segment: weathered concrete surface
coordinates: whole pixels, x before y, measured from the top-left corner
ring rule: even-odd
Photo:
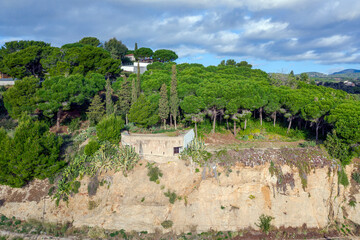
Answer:
[[[186,166],[182,161],[160,164],[159,168],[164,172],[159,184],[149,181],[147,174],[146,162],[138,166],[126,178],[120,173],[109,173],[102,175],[100,179],[107,177],[112,182],[109,188],[105,185],[99,188],[96,196],[89,197],[87,191],[88,178],[83,178],[80,193],[70,198],[69,203],[60,203],[59,207],[47,196],[30,199],[24,197],[22,202],[18,199],[14,200],[14,195],[25,196],[29,189],[12,190],[5,186],[0,186],[0,200],[5,200],[0,209],[0,213],[9,216],[14,216],[20,219],[28,219],[32,218],[52,222],[73,222],[73,226],[98,226],[108,229],[119,229],[154,232],[156,228],[165,231],[160,224],[165,220],[170,220],[174,223],[171,230],[179,233],[196,229],[199,232],[211,230],[220,231],[233,231],[249,227],[257,228],[255,224],[262,213],[275,217],[272,223],[277,227],[301,227],[304,223],[310,228],[324,228],[335,219],[343,220],[343,213],[353,222],[360,224],[359,203],[354,208],[347,205],[351,195],[360,203],[359,185],[355,189],[338,187],[336,176],[326,168],[317,169],[308,176],[308,185],[304,192],[297,170],[285,165],[281,167],[284,174],[289,173],[293,174],[295,184],[292,189],[288,184],[286,191],[278,191],[276,187],[276,177],[270,175],[268,162],[264,165],[252,167],[245,167],[239,164],[232,168],[232,172],[227,176],[224,169],[217,169],[222,173],[217,180],[209,176],[202,181],[201,172],[195,173],[193,168]],[[170,205],[168,198],[163,195],[169,189],[183,198]],[[94,210],[88,210],[89,201],[95,201],[98,205]],[[351,166],[346,169],[349,177],[352,170]],[[35,181],[35,185],[39,186],[39,181]]]

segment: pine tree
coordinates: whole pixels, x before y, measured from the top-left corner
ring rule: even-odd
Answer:
[[[137,92],[138,92],[137,89],[136,78],[133,77],[132,79],[131,90],[131,105],[133,105],[137,100],[137,95],[138,97]]]
[[[128,115],[131,105],[131,84],[129,80],[124,75],[124,80],[121,85],[121,88],[119,92],[119,97],[118,104],[120,112],[121,115],[125,116],[126,124],[128,124]]]
[[[160,93],[161,99],[160,97],[159,104],[159,116],[163,122],[164,124],[164,129],[166,129],[166,119],[168,118],[169,114],[169,105],[167,92],[167,88],[165,83],[164,83],[161,88]]]
[[[90,121],[91,125],[96,125],[102,118],[105,112],[104,105],[99,96],[100,95],[95,95],[95,96],[92,100],[87,112],[87,116]]]
[[[176,65],[172,65],[172,75],[170,93],[170,113],[173,119],[174,123],[175,129],[177,128],[176,120],[178,112],[179,104],[178,94],[177,89],[176,68]]]
[[[113,112],[114,114],[114,105],[112,99],[112,92],[111,83],[109,78],[107,78],[106,83],[106,115],[108,116],[112,114]]]

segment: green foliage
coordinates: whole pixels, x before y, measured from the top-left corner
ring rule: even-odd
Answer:
[[[298,144],[301,145],[299,146],[304,148],[311,147],[315,147],[316,146],[316,142],[314,141],[308,141]]]
[[[173,222],[170,220],[166,220],[161,223],[161,224],[163,228],[167,229],[172,227],[173,226]]]
[[[350,146],[349,145],[345,143],[345,141],[337,136],[337,132],[335,130],[332,134],[328,134],[325,142],[324,143],[327,150],[330,155],[331,156],[340,160],[343,166],[345,166],[351,162],[352,155],[350,150]]]
[[[164,193],[165,196],[169,198],[169,202],[172,204],[174,204],[177,199],[179,199],[179,198],[176,193],[175,191],[171,191],[169,188],[168,191]]]
[[[4,130],[0,129],[0,183],[14,187],[21,187],[28,182],[35,178],[44,179],[53,175],[63,167],[64,163],[59,160],[60,147],[62,144],[62,138],[58,137],[48,132],[49,128],[44,122],[34,121],[26,118],[21,120],[18,127],[16,128],[14,138],[9,138]]]
[[[104,47],[107,51],[109,51],[112,58],[115,59],[123,59],[128,49],[120,40],[118,40],[114,37],[115,38],[111,38],[110,40],[105,42]]]
[[[176,53],[170,50],[164,49],[158,49],[160,50],[156,50],[153,55],[153,59],[162,62],[171,62],[175,61],[178,57]]]
[[[100,40],[95,37],[86,37],[82,38],[79,42],[81,44],[94,46],[92,47],[98,47],[100,44]]]
[[[112,92],[111,83],[109,78],[107,78],[106,83],[106,115],[109,116],[114,113],[114,107],[112,99]]]
[[[100,147],[100,146],[99,142],[93,139],[89,141],[89,143],[85,146],[84,150],[84,154],[88,156],[92,156]]]
[[[134,55],[136,59],[149,58],[153,56],[153,51],[149,48],[141,47],[143,48],[140,48],[136,50],[135,49]]]
[[[147,166],[148,170],[147,176],[148,176],[150,181],[156,182],[160,179],[159,178],[163,176],[163,174],[160,169],[156,166],[154,166],[154,163],[147,163],[146,168]]]
[[[117,104],[119,112],[122,116],[126,117],[126,116],[129,112],[131,105],[131,83],[125,76],[125,78],[121,83],[121,88],[118,95],[119,95],[119,99]]]
[[[69,124],[68,128],[70,132],[73,132],[79,129],[81,125],[81,121],[80,118],[74,118],[76,119],[72,119],[71,123]]]
[[[350,200],[348,203],[348,205],[354,208],[356,207],[357,202],[353,200]]]
[[[87,112],[87,116],[90,121],[91,125],[96,125],[101,120],[104,115],[105,111],[104,107],[104,103],[102,103],[100,98],[99,95],[95,95],[95,96],[92,100]]]
[[[137,100],[131,107],[129,113],[129,121],[137,124],[138,126],[146,128],[153,125],[157,123],[159,119],[159,117],[157,113],[157,105],[159,104],[151,104],[149,100],[142,94]]]
[[[69,110],[72,104],[83,104],[87,100],[91,99],[98,91],[104,88],[105,84],[105,80],[103,76],[96,74],[91,74],[85,77],[81,75],[77,74],[78,75],[72,75],[68,77],[61,76],[49,78],[45,80],[42,84],[42,88],[38,91],[38,95],[40,99],[39,108],[43,110],[43,114],[48,117],[53,117],[55,113],[62,109],[65,110]]]
[[[120,116],[116,116],[113,114],[111,115],[106,117],[99,122],[96,127],[97,133],[97,134],[99,141],[104,141],[106,140],[112,142],[110,143],[118,144],[121,138],[121,131],[124,127],[124,121]]]
[[[7,90],[2,94],[4,99],[4,104],[9,114],[12,118],[16,119],[20,117],[22,113],[27,112],[30,114],[33,113],[36,108],[37,99],[36,94],[39,87],[39,80],[34,77],[27,77],[20,81],[15,81],[15,85]]]
[[[338,183],[344,186],[345,187],[347,187],[349,185],[349,181],[346,173],[344,169],[344,167],[340,167],[342,168],[338,171]]]
[[[160,93],[161,97],[159,103],[159,117],[164,121],[164,125],[165,127],[165,122],[169,115],[169,110],[170,112],[169,106],[167,90],[165,83],[164,83],[161,88]]]
[[[360,173],[359,172],[355,172],[353,173],[352,174],[352,178],[356,183],[360,184]]]
[[[206,147],[204,142],[200,140],[196,139],[194,139],[180,154],[180,158],[184,160],[191,160],[201,166],[203,166],[208,160],[212,155],[207,150],[206,152]]]
[[[259,227],[261,231],[267,234],[268,234],[271,228],[271,221],[275,218],[273,217],[262,214],[259,218],[259,222],[254,224]]]
[[[101,174],[104,171],[114,170],[116,172],[120,171],[125,175],[135,167],[139,160],[139,157],[134,148],[128,147],[122,147],[117,144],[112,144],[109,142],[105,142],[92,156],[82,155],[77,155],[70,161],[69,165],[65,168],[57,185],[57,190],[53,197],[58,204],[62,200],[67,201],[68,195],[72,193],[76,184],[76,179],[85,175],[89,175],[92,179],[88,186],[88,190],[90,194],[96,194],[96,190],[99,184],[96,176]]]

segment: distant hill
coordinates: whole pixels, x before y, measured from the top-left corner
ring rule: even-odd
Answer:
[[[349,74],[360,73],[360,70],[354,69],[347,69],[337,72],[335,72],[329,75],[334,75],[345,74]]]
[[[327,75],[322,73],[316,72],[305,72],[310,78],[321,77],[327,77]]]

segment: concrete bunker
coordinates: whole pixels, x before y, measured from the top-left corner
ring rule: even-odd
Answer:
[[[180,131],[176,136],[168,135],[173,133],[147,134],[143,134],[124,132],[121,135],[121,141],[122,145],[126,146],[126,145],[134,147],[136,152],[142,157],[147,160],[158,162],[162,162],[173,161],[178,159],[178,154],[182,152],[189,144],[193,140],[195,136],[194,129],[184,131]]]

